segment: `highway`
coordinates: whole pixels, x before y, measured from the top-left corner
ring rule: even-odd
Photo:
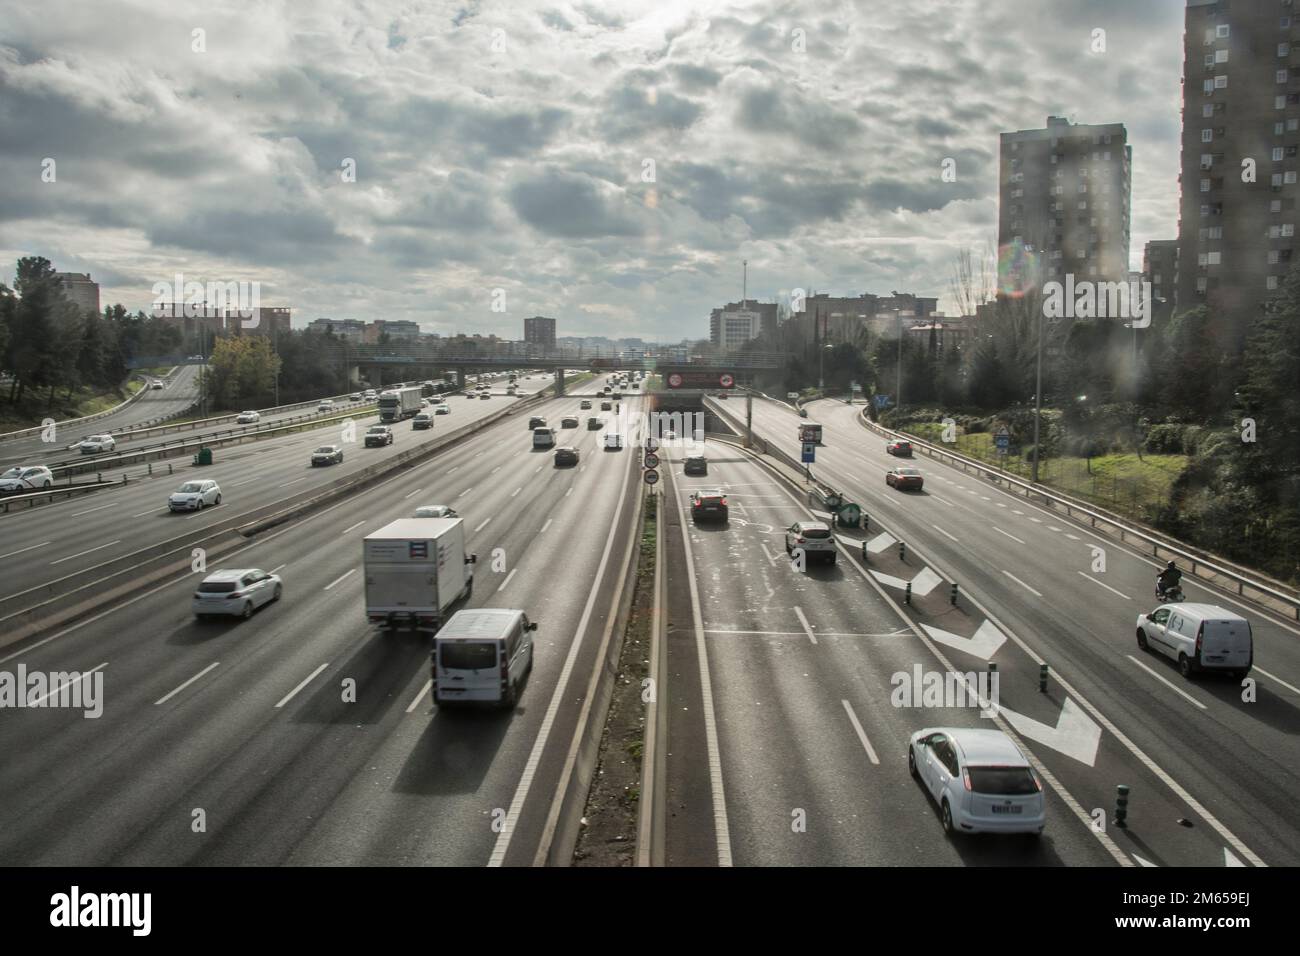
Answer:
[[[718,727],[711,758],[701,680],[681,678],[687,709],[672,707],[670,791],[688,808],[668,830],[668,850],[680,862],[770,863],[793,860],[889,863],[992,862],[1142,865],[1296,865],[1300,847],[1290,796],[1295,790],[1297,745],[1300,662],[1294,628],[1185,577],[1188,599],[1218,602],[1246,613],[1255,628],[1257,701],[1244,704],[1240,687],[1225,679],[1183,680],[1166,660],[1140,652],[1133,637],[1136,614],[1150,610],[1154,565],[1124,546],[924,457],[915,462],[927,479],[922,494],[887,489],[885,443],[854,420],[862,407],[819,401],[808,412],[827,429],[812,473],[862,506],[873,520],[870,531],[842,531],[839,565],[795,574],[784,555],[782,529],[810,512],[805,497],[733,449],[716,458],[708,479],[672,476],[665,493],[679,503],[693,486],[721,485],[735,503],[728,528],[686,527],[692,561],[671,566],[669,671],[690,676],[705,654]],[[991,660],[1000,670],[1002,719],[1040,763],[1050,784],[1049,827],[1038,848],[1015,851],[988,839],[954,847],[942,839],[933,802],[905,777],[906,740],[920,727],[977,720],[973,712],[890,706],[891,676],[911,669],[984,671]],[[780,402],[754,401],[754,432],[798,459],[797,414]],[[1115,786],[1132,787],[1128,830],[1092,825],[1094,811],[1113,821]],[[901,563],[891,542],[862,562],[862,540],[878,543],[885,528],[912,550]],[[718,794],[700,767],[719,770],[726,817],[717,814]],[[1052,666],[1048,694],[1037,692],[1039,663]],[[790,829],[794,808],[807,809],[807,833]],[[712,407],[743,419],[743,403],[733,400]],[[918,591],[910,608],[901,607],[905,579]],[[1093,546],[1105,549],[1106,571],[1096,573]],[[957,608],[948,601],[948,581],[961,582]]]
[[[43,441],[41,434],[9,439],[0,438],[0,466],[7,467],[16,464],[42,464],[49,460],[67,458],[66,448],[92,435],[115,432],[131,426],[181,414],[190,408],[199,397],[199,373],[201,365],[177,366],[173,373],[160,379],[165,384],[162,390],[146,389],[141,397],[111,414],[93,421],[57,424],[53,443]]]
[[[60,709],[14,709],[0,723],[0,864],[387,864],[531,864],[542,845],[594,655],[629,548],[639,487],[632,453],[600,450],[604,431],[562,430],[558,439],[581,448],[580,466],[557,469],[549,451],[533,451],[525,417],[510,416],[436,457],[295,523],[256,536],[219,564],[270,569],[284,578],[284,597],[245,622],[197,623],[188,610],[194,575],[149,588],[65,630],[7,651],[0,666],[52,671],[101,669],[108,703],[97,720]],[[368,532],[425,504],[451,504],[465,520],[468,549],[479,556],[470,607],[523,607],[539,625],[535,667],[514,713],[441,713],[429,700],[427,638],[377,631],[363,619],[360,540]],[[243,474],[242,496],[281,487],[291,474],[309,477],[304,451],[321,436],[271,444],[229,464],[228,478]],[[578,414],[579,396],[547,400],[536,412],[556,424],[564,413]],[[500,407],[505,398],[472,402],[458,397],[452,421]],[[167,516],[149,514],[136,521],[165,523]]]

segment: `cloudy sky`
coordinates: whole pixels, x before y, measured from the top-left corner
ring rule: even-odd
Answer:
[[[440,3],[405,0],[0,2],[0,256],[6,283],[19,256],[42,254],[62,270],[92,273],[104,302],[148,309],[155,281],[259,281],[263,305],[291,305],[296,327],[316,317],[414,319],[428,331],[522,335],[522,317],[541,313],[559,318],[559,334],[633,335],[664,342],[706,335],[709,309],[741,295],[741,260],[749,260],[749,294],[768,299],[794,287],[845,294],[898,290],[945,297],[954,254],[996,236],[998,133],[1043,126],[1049,113],[1084,123],[1126,123],[1134,156],[1132,265],[1139,268],[1144,241],[1176,235],[1183,0],[818,0]],[[940,179],[946,157],[956,159],[956,183]],[[1091,50],[1095,29],[1105,30],[1106,52]],[[54,159],[55,182],[41,180],[44,160]]]

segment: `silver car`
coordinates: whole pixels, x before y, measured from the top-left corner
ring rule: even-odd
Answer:
[[[53,483],[52,473],[48,467],[42,466],[15,466],[0,474],[0,493],[20,493],[40,489],[49,488]]]
[[[168,500],[169,511],[197,511],[208,505],[220,505],[222,498],[221,491],[217,482],[210,480],[194,480],[185,482]]]
[[[113,451],[117,443],[111,435],[103,434],[90,436],[78,443],[77,447],[82,454],[100,454]]]
[[[427,505],[418,507],[414,512],[413,517],[418,518],[453,518],[458,517],[457,513],[449,506],[443,505]]]
[[[279,600],[282,594],[282,582],[280,576],[257,569],[245,569],[229,570],[224,569],[208,574],[192,597],[192,611],[199,620],[218,615],[235,616],[249,618],[256,609],[268,603]]]
[[[943,828],[947,834],[985,832],[1041,834],[1045,826],[1045,801],[1041,782],[1025,756],[1008,736],[998,729],[928,728],[912,735],[908,751],[908,764],[911,775],[920,781],[940,807]]]

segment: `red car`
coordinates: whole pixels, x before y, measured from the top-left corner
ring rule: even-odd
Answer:
[[[900,457],[912,457],[913,451],[912,445],[909,441],[901,440],[896,440],[887,443],[886,448],[888,454]]]
[[[923,486],[923,479],[918,469],[906,467],[896,467],[886,473],[886,484],[900,490],[921,490]]]

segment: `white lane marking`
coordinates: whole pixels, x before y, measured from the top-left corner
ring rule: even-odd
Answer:
[[[251,478],[240,481],[232,483],[230,484],[235,487],[254,482],[262,480],[261,478]]]
[[[301,476],[303,477],[296,478],[284,483],[280,486],[278,486],[282,488],[304,480],[307,480],[307,476]]]
[[[799,620],[805,634],[809,639],[813,645],[817,645],[817,640],[808,621],[801,608],[797,606],[793,608]]]
[[[1075,535],[1074,534],[1066,533],[1066,537],[1072,540],[1078,541],[1082,539]]]
[[[981,498],[985,501],[992,501],[991,497],[982,495]]]
[[[1043,523],[1042,519],[1037,518],[1032,516],[1028,519],[1033,522],[1041,524]]]
[[[116,506],[112,503],[78,512],[72,513],[69,517],[77,517],[95,512],[100,510],[104,510]]]
[[[551,526],[553,519],[548,519],[538,533],[543,533]]]
[[[1000,502],[996,502],[997,506],[1003,508],[1007,508],[1008,506],[1004,503]]]
[[[421,492],[423,488],[417,488],[404,496],[404,500],[409,498]]]
[[[519,568],[515,567],[507,575],[505,579],[498,588],[497,591],[499,593],[504,590]]]
[[[270,574],[274,574],[282,569],[287,565],[283,563],[272,569],[271,568]]]
[[[513,498],[519,494],[523,487],[519,487],[514,490],[509,497]]]
[[[357,569],[353,568],[336,579],[323,589],[327,591],[331,589],[338,584],[356,572]]]
[[[499,471],[500,471],[502,466],[497,466],[497,467],[493,469],[490,473],[491,474],[495,474]]]
[[[995,531],[1013,540],[1022,545],[1026,545],[1026,542],[1011,534],[995,526],[992,526]]]
[[[82,672],[76,677],[63,683],[49,691],[45,694],[33,701],[29,701],[26,706],[33,707],[37,707],[45,700],[57,694],[65,688],[81,682],[82,680],[107,666],[108,662],[104,662],[97,666],[87,671]]]
[[[1043,595],[1027,584],[1004,569],[1002,573],[1032,593],[1036,596],[1041,598]]]
[[[459,469],[459,464],[449,470],[446,474],[449,476]]]
[[[1131,655],[1126,655],[1131,661],[1159,681],[1194,705],[1202,710],[1207,710],[1206,706],[1175,685],[1163,676],[1159,674],[1143,662]]]
[[[1053,525],[1048,525],[1049,530],[1053,531],[1058,533],[1063,531],[1063,529],[1057,526]]]
[[[1096,584],[1097,584],[1126,600],[1132,600],[1129,596],[1108,585],[1105,584],[1094,577],[1078,569],[1077,573]]]
[[[567,685],[584,644],[584,638],[601,589],[594,584],[604,579],[617,534],[619,522],[615,520],[611,525],[589,595],[556,684],[519,781],[487,865],[491,867],[500,867],[504,862],[519,817],[530,790],[562,701],[572,697]],[[625,506],[631,473],[630,469],[624,469],[623,479],[614,512],[615,516],[621,515]]]
[[[1132,854],[1133,858],[1144,868],[1157,868],[1158,865],[1136,854]]]
[[[220,662],[214,662],[205,668],[161,698],[155,702],[155,706],[160,705],[204,676],[218,666]]]
[[[938,526],[931,524],[932,528],[945,536],[954,542],[958,542],[958,539]]]
[[[849,718],[860,741],[864,747],[869,758],[874,765],[879,765],[880,761],[863,728],[852,708],[848,700],[842,698],[842,704]]]
[[[1013,513],[1019,515],[1024,516],[1025,514],[1026,513],[1017,509],[1011,509]]]
[[[281,708],[286,704],[305,687],[317,676],[328,667],[329,661],[322,664],[309,675],[284,697],[275,705],[276,709]]]
[[[930,497],[939,502],[949,507],[953,507],[952,503],[941,497],[931,493]]]
[[[1255,664],[1253,669],[1258,672],[1263,674],[1272,680],[1286,687],[1294,693],[1300,694],[1300,689]]]
[[[478,533],[492,520],[490,516],[474,528],[472,533]]]
[[[47,541],[39,544],[30,546],[0,555],[0,559],[1,559],[13,556],[51,544],[51,541]]]
[[[570,496],[573,490],[572,485],[570,488],[566,490],[565,494],[565,498],[566,497]]]
[[[416,709],[420,702],[430,690],[432,685],[432,678],[425,681],[425,683],[420,691],[406,709],[405,713],[410,714]]]
[[[340,534],[346,534],[360,526],[365,523],[365,519],[357,522],[340,532]]]
[[[121,543],[119,539],[103,545],[92,548],[85,551],[52,561],[49,564],[54,565],[78,558],[83,556]]]
[[[149,511],[144,512],[131,516],[135,518],[141,517],[157,513],[161,513],[160,509],[152,509]]]
[[[706,627],[704,632],[714,634],[749,635],[783,637],[799,637],[806,636],[804,632],[786,632],[730,629]],[[882,638],[911,636],[912,632],[908,628],[892,632],[880,633],[837,632],[820,632],[825,637],[862,638]]]

